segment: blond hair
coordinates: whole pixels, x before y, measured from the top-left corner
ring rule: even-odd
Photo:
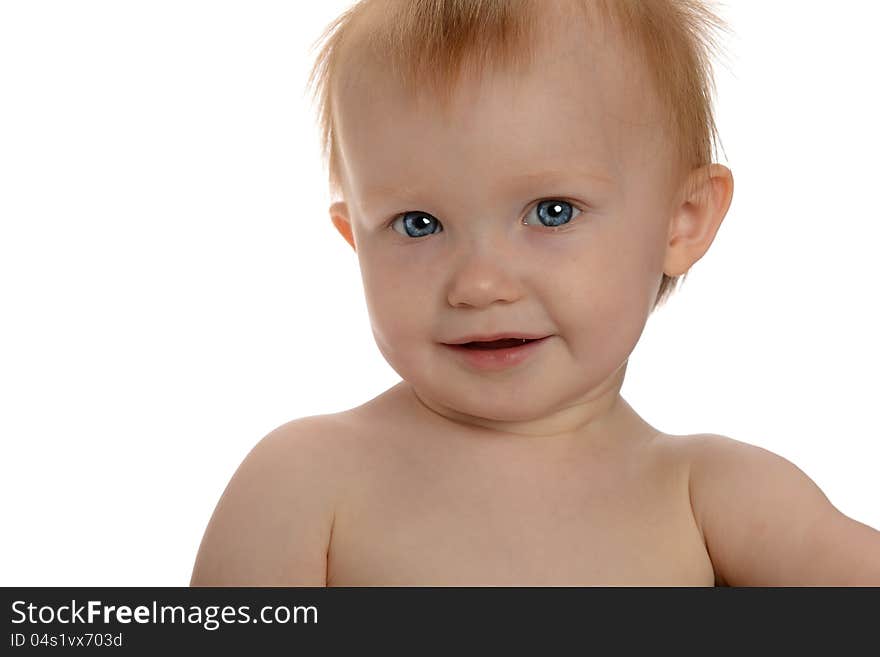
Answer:
[[[489,66],[522,71],[533,59],[540,14],[550,0],[360,0],[330,23],[311,48],[323,43],[307,81],[317,99],[322,154],[329,171],[330,190],[333,195],[343,194],[344,184],[336,116],[339,85],[356,73],[358,66],[370,58],[383,62],[384,69],[412,98],[427,93],[446,109],[465,67],[479,75]],[[730,30],[704,0],[564,0],[566,7],[614,26],[645,69],[657,97],[665,126],[671,131],[677,182],[683,173],[713,163],[718,139],[712,104],[715,87],[710,55],[719,50],[714,30]],[[681,278],[664,274],[654,304],[654,309],[671,295]]]

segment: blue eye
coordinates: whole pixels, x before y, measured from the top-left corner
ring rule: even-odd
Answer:
[[[441,231],[440,225],[437,219],[427,213],[419,211],[410,211],[397,216],[391,224],[392,227],[401,220],[404,227],[405,234],[410,237],[417,238],[437,232]],[[435,231],[430,230],[432,223],[439,228]]]
[[[542,224],[548,227],[557,227],[569,223],[573,218],[572,213],[576,210],[578,214],[573,216],[578,216],[582,211],[566,201],[557,199],[541,200],[532,208],[537,211],[537,215]]]
[[[542,225],[549,228],[557,228],[570,222],[575,217],[581,214],[582,210],[571,203],[560,199],[549,199],[540,201],[528,212],[537,211],[537,216]],[[390,225],[393,229],[395,224],[401,221],[406,237],[419,238],[442,231],[442,226],[436,218],[426,212],[418,211],[409,211],[396,216]],[[528,221],[524,220],[525,225],[531,225]]]

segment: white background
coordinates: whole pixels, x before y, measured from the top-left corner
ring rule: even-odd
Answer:
[[[400,380],[373,344],[355,255],[329,223],[327,181],[320,161],[316,118],[305,83],[319,33],[351,2],[35,1],[0,2],[0,526],[0,585],[186,585],[205,526],[224,486],[250,448],[272,428],[297,417],[340,411],[365,402]],[[652,317],[630,361],[623,395],[649,422],[669,433],[715,432],[765,447],[795,462],[845,514],[880,528],[877,418],[880,318],[877,313],[879,215],[877,197],[880,101],[876,92],[878,10],[872,4],[730,0],[722,10],[736,35],[724,41],[730,58],[717,63],[718,119],[726,163],[736,176],[734,202],[714,244],[673,300]]]

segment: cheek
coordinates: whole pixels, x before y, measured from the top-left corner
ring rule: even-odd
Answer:
[[[633,289],[633,281],[628,273],[621,270],[606,271],[603,277],[584,287],[578,299],[572,299],[571,305],[561,311],[563,333],[574,358],[585,367],[584,372],[602,378],[616,370],[631,354],[639,340],[648,319],[646,294]]]
[[[375,263],[362,256],[360,262],[366,304],[374,336],[381,351],[389,357],[415,339],[425,340],[425,325],[426,299],[431,295],[420,289],[419,274],[408,276],[401,274],[407,268],[384,262]]]
[[[555,298],[559,300],[556,312],[562,332],[568,330],[571,337],[581,336],[584,341],[579,347],[588,349],[595,358],[594,347],[614,352],[615,356],[632,349],[640,336],[648,316],[647,312],[656,290],[652,260],[656,260],[647,247],[647,242],[627,241],[625,237],[604,235],[601,247],[584,249],[581,255],[569,254],[563,262],[567,262],[564,272],[565,282],[555,293]]]
[[[650,203],[633,203],[621,212],[619,219],[610,226],[603,242],[608,246],[600,250],[596,261],[606,274],[608,294],[623,295],[621,301],[629,305],[652,300],[661,279],[665,247],[665,226],[662,221],[661,213],[657,213]]]

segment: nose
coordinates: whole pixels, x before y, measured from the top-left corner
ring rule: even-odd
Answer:
[[[522,287],[513,271],[513,264],[509,258],[504,258],[500,253],[485,251],[471,252],[453,271],[447,296],[449,304],[454,307],[484,307],[496,302],[512,302],[522,297]]]

